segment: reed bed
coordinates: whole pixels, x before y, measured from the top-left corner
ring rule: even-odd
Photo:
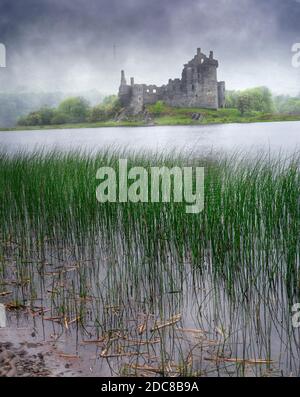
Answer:
[[[206,375],[214,373],[245,375],[249,372],[263,374],[273,365],[272,344],[277,337],[289,352],[289,364],[284,370],[296,369],[299,334],[292,328],[289,313],[291,305],[299,299],[300,208],[299,193],[299,155],[276,158],[261,154],[251,160],[238,154],[229,157],[212,155],[200,158],[179,153],[164,155],[153,153],[132,153],[111,148],[95,154],[81,152],[21,153],[9,156],[3,152],[0,156],[0,297],[13,310],[13,305],[25,308],[33,318],[41,317],[55,328],[55,334],[75,329],[80,333],[83,346],[96,344],[99,357],[107,362],[112,373],[163,375]],[[205,167],[205,207],[200,214],[186,214],[185,203],[99,203],[96,199],[96,170],[103,165],[117,168],[119,158],[128,158],[128,167],[181,166]]]

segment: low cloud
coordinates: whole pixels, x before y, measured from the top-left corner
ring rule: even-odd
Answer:
[[[0,41],[7,45],[7,71],[0,70],[0,87],[7,90],[18,88],[43,91],[75,91],[95,89],[105,92],[114,92],[118,89],[120,69],[125,69],[128,76],[135,76],[136,81],[160,84],[166,83],[169,77],[179,77],[184,63],[192,57],[197,47],[202,47],[205,53],[212,49],[220,63],[219,78],[225,80],[228,88],[235,89],[258,85],[267,85],[276,92],[295,93],[299,92],[300,72],[291,66],[291,45],[299,40],[300,5],[298,0],[281,1],[277,0],[181,0],[126,0],[39,0],[15,1],[2,0],[0,7]]]

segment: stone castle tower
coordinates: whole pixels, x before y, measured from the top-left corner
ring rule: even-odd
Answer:
[[[196,54],[192,60],[185,64],[183,69],[181,79],[169,79],[168,84],[159,87],[155,85],[135,84],[134,78],[130,78],[130,85],[127,83],[124,71],[121,72],[121,82],[119,90],[119,99],[122,106],[130,110],[133,114],[137,114],[141,112],[147,104],[153,104],[160,100],[171,106],[178,107],[194,107],[216,109],[221,108],[225,106],[225,82],[217,82],[217,75],[218,61],[214,59],[212,50],[209,57],[202,53],[199,47]]]

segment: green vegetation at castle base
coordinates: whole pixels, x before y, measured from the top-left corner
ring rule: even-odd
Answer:
[[[138,116],[134,117],[129,120],[117,121],[113,120],[90,122],[66,123],[62,124],[17,126],[13,128],[6,128],[0,129],[2,131],[46,130],[53,129],[91,128],[112,127],[136,127],[154,125],[160,126],[193,125],[221,124],[236,123],[256,123],[282,121],[300,121],[300,115],[282,114],[277,113],[249,112],[242,116],[238,109],[220,109],[216,110],[210,109],[188,108],[175,108],[162,104],[158,107],[156,103],[155,105],[147,105],[147,110],[151,118],[150,122]],[[201,116],[197,121],[192,118],[195,113]]]
[[[235,123],[273,122],[278,121],[300,121],[300,115],[296,115],[256,112],[252,111],[242,116],[238,109],[222,109],[216,110],[193,108],[176,108],[168,107],[164,105],[162,110],[158,113],[155,114],[155,109],[153,109],[155,105],[148,106],[148,111],[153,115],[154,125],[196,125]],[[193,120],[193,114],[199,114],[201,115],[199,120]]]
[[[150,122],[138,117],[129,120],[119,121],[110,120],[106,121],[71,123],[48,125],[22,126],[6,129],[0,129],[1,131],[34,130],[63,129],[84,128],[119,127],[133,127],[154,125],[161,126],[199,125],[237,123],[273,122],[282,121],[300,121],[300,115],[280,114],[277,113],[249,112],[242,117],[238,109],[221,109],[217,110],[193,108],[174,108],[164,105],[158,113],[154,105],[150,105],[146,108],[152,118]],[[193,114],[200,114],[200,119],[196,120],[192,119]]]

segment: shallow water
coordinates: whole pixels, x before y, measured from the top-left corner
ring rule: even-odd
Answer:
[[[80,370],[85,376],[146,375],[166,375],[191,374],[199,376],[299,376],[300,330],[291,326],[291,314],[286,294],[286,284],[280,280],[282,275],[274,276],[273,282],[264,283],[266,276],[259,263],[252,264],[258,275],[250,290],[247,279],[243,280],[240,276],[234,281],[234,292],[230,287],[230,281],[222,274],[216,275],[208,261],[202,270],[195,269],[188,263],[179,264],[175,258],[157,262],[153,275],[153,261],[141,263],[139,258],[130,262],[120,247],[114,252],[97,242],[93,244],[89,241],[87,246],[48,245],[20,252],[20,248],[15,243],[2,245],[2,252],[8,263],[0,281],[11,293],[7,296],[9,327],[25,327],[35,334],[33,341],[47,343],[55,348],[62,357],[71,357],[72,368]],[[22,302],[22,306],[16,310],[9,302]],[[23,268],[22,276],[15,284],[15,275]],[[144,278],[136,279],[137,265]]]
[[[114,146],[134,150],[169,151],[173,150],[200,151],[218,151],[227,152],[242,150],[247,152],[260,150],[273,152],[283,151],[288,153],[300,149],[300,122],[274,122],[270,123],[232,124],[201,126],[181,126],[133,127],[91,128],[48,130],[0,132],[0,147],[11,153],[21,150],[31,151],[42,146],[47,150],[56,149],[65,150],[76,149],[97,150],[107,146]]]
[[[33,330],[37,341],[50,341],[62,355],[71,355],[84,375],[167,375],[190,374],[200,376],[262,376],[299,375],[300,329],[292,327],[291,304],[299,301],[299,288],[294,289],[290,280],[285,278],[289,250],[284,251],[280,243],[263,245],[261,253],[254,248],[235,256],[236,252],[228,250],[223,256],[228,262],[226,267],[222,261],[221,271],[217,271],[211,257],[208,244],[205,260],[199,267],[192,267],[188,257],[176,256],[176,251],[157,236],[157,244],[149,245],[151,252],[141,250],[142,245],[130,243],[128,248],[122,234],[107,234],[100,230],[102,240],[95,236],[86,240],[80,235],[79,242],[61,241],[35,240],[33,232],[25,233],[18,239],[13,234],[0,239],[0,282],[2,295],[1,300],[8,305],[8,325],[13,328],[17,326]],[[31,151],[41,145],[47,150],[57,149],[64,150],[76,149],[99,150],[108,145],[126,149],[166,151],[173,150],[228,152],[237,150],[248,153],[260,151],[294,153],[300,146],[300,122],[182,127],[163,127],[119,128],[10,132],[0,132],[0,146],[12,154],[20,150]],[[299,255],[292,266],[299,270]],[[165,248],[168,252],[158,254],[157,247]],[[239,266],[236,257],[241,259],[244,266]],[[22,305],[14,309],[13,303]]]

